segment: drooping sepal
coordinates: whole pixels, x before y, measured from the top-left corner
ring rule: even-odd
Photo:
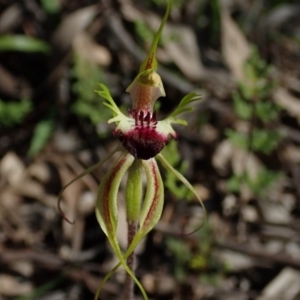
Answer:
[[[127,264],[119,245],[116,234],[118,219],[117,199],[120,183],[125,173],[133,163],[134,159],[132,155],[127,153],[122,155],[116,163],[104,177],[100,184],[97,195],[96,208],[95,210],[97,219],[103,231],[106,235],[110,244],[124,269],[132,278],[140,289],[145,299],[148,299],[145,291],[141,284]],[[105,282],[114,273],[113,269],[102,282],[98,288],[94,299],[98,299],[99,294]]]
[[[162,164],[165,168],[166,170],[172,173],[192,192],[199,202],[203,210],[203,214],[204,216],[199,226],[194,230],[193,231],[186,234],[181,234],[185,236],[190,235],[196,232],[197,231],[205,224],[207,216],[206,215],[206,210],[202,200],[194,188],[190,183],[182,174],[172,167],[162,154],[158,154],[157,157],[157,158]]]
[[[110,170],[101,181],[97,194],[96,211],[96,215],[102,229],[105,234],[110,238],[116,235],[116,231],[118,218],[117,217],[118,213],[117,206],[117,199],[119,188],[120,183],[125,173],[132,164],[135,159],[129,154],[123,154],[117,162]]]
[[[140,220],[140,228],[138,232],[143,237],[157,224],[160,218],[162,212],[164,200],[164,187],[160,172],[156,161],[153,157],[151,160],[143,161],[143,165],[145,169],[147,181],[147,186],[145,198],[143,204],[141,211]]]
[[[140,225],[136,235],[122,258],[124,262],[129,257],[137,246],[149,231],[151,231],[158,222],[160,218],[162,212],[164,201],[164,188],[163,183],[157,163],[155,159],[144,160],[142,162],[146,174],[147,182],[147,187],[144,201],[143,202],[140,214],[140,219],[139,221]],[[104,284],[114,273],[121,265],[123,265],[121,260],[105,277],[101,285],[98,290],[97,295],[99,294],[100,290]],[[143,293],[143,291],[139,285],[145,300],[148,299],[147,295]]]

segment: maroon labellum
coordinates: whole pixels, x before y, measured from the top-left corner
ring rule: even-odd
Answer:
[[[156,113],[151,114],[150,112],[144,114],[144,111],[138,111],[134,110],[128,113],[135,121],[134,127],[129,131],[125,133],[120,133],[119,138],[124,147],[131,154],[136,158],[146,160],[156,156],[157,154],[161,152],[168,140],[166,136],[160,133],[156,130],[157,122],[156,117]]]

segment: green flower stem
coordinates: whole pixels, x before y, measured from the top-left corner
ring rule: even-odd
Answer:
[[[128,247],[130,246],[137,232],[140,213],[141,204],[143,191],[142,180],[143,169],[143,165],[141,160],[135,160],[128,170],[128,176],[126,188],[126,209],[128,229]],[[132,278],[127,272],[126,275],[124,290],[124,300],[134,300],[134,283]],[[133,252],[128,256],[127,260],[127,264],[130,269],[135,273],[136,261],[135,251],[131,251]]]
[[[124,300],[134,300],[134,282],[131,276],[127,273],[126,274],[126,275],[124,287]],[[138,222],[136,221],[134,222],[128,221],[128,247],[130,246],[137,232],[138,226]],[[132,251],[132,253],[128,256],[127,260],[127,264],[130,269],[131,269],[133,273],[135,273],[136,265],[136,256],[134,251]]]
[[[128,176],[126,188],[126,205],[127,221],[128,223],[133,222],[133,223],[138,221],[140,216],[140,211],[143,189],[142,184],[142,180],[143,166],[142,161],[138,159],[133,162],[128,171]]]

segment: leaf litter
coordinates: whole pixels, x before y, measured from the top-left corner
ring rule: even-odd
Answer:
[[[161,101],[161,112],[167,115],[186,91],[201,90],[204,98],[189,121],[190,126],[180,133],[179,151],[184,160],[185,172],[205,201],[209,216],[206,227],[196,234],[183,238],[178,235],[178,227],[191,229],[201,214],[193,200],[179,199],[166,190],[166,205],[161,221],[139,251],[138,276],[153,299],[221,299],[295,300],[299,298],[300,212],[299,124],[300,116],[299,67],[299,21],[294,17],[300,6],[291,0],[277,6],[270,4],[264,11],[251,0],[243,2],[232,0],[215,10],[210,2],[190,1],[179,3],[168,23],[165,40],[160,46],[158,57],[164,66],[161,73],[170,97]],[[127,108],[128,97],[121,93],[132,79],[136,67],[143,58],[143,49],[148,46],[147,35],[156,28],[162,14],[159,0],[143,4],[133,1],[121,1],[119,6],[106,1],[64,1],[52,12],[45,10],[40,1],[32,0],[21,5],[7,1],[0,2],[0,31],[3,36],[25,36],[27,41],[39,41],[51,48],[49,53],[28,53],[13,42],[0,52],[0,101],[4,105],[30,98],[32,109],[16,121],[0,123],[0,299],[91,299],[99,283],[115,260],[94,217],[94,198],[99,182],[109,166],[104,165],[66,190],[63,201],[64,211],[76,224],[71,225],[63,221],[56,212],[57,195],[64,184],[105,155],[115,145],[108,126],[103,127],[106,134],[97,135],[96,125],[83,114],[76,114],[71,108],[78,96],[72,87],[80,77],[71,75],[76,63],[75,54],[83,60],[95,65],[115,94],[115,98]],[[122,270],[104,287],[102,299],[119,299],[123,278]],[[39,123],[50,119],[53,125],[47,138],[34,136]],[[264,66],[257,57],[251,61],[250,68],[245,66],[253,54],[253,44],[257,47],[260,56],[271,68],[266,74]],[[34,138],[40,145],[31,157],[27,153]],[[83,87],[82,97],[91,112],[95,104],[89,101]],[[93,74],[86,74],[95,85],[102,79]],[[275,143],[274,149],[265,153],[261,147]],[[259,107],[265,114],[257,114],[257,102],[268,103]],[[283,134],[276,142],[272,129]],[[239,93],[239,107],[234,101],[233,93]],[[123,237],[122,220],[118,234],[121,242]],[[274,115],[267,123],[261,116]],[[124,185],[119,196],[121,202]]]

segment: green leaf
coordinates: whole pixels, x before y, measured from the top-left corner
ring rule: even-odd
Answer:
[[[256,103],[255,104],[255,113],[256,115],[262,122],[267,123],[274,120],[278,119],[281,108],[270,101],[260,101]]]
[[[34,131],[33,135],[28,152],[28,156],[33,156],[40,152],[46,144],[51,136],[54,129],[54,121],[53,119],[49,119],[47,120],[43,120],[37,124],[37,125]]]
[[[14,101],[5,102],[0,99],[0,128],[5,127],[10,127],[16,124],[20,124],[26,116],[32,109],[32,104],[30,100]]]
[[[251,86],[247,85],[249,84],[240,83],[238,84],[239,90],[243,99],[248,100],[252,100],[256,93],[256,91],[255,87]]]
[[[252,147],[254,151],[258,151],[268,155],[269,154],[277,148],[279,144],[283,137],[281,133],[263,129],[254,129],[252,135]]]
[[[59,12],[61,8],[61,1],[59,0],[41,0],[41,4],[43,8],[46,12],[50,14],[54,14]]]
[[[48,44],[38,39],[24,35],[4,35],[0,36],[0,51],[10,51],[31,52],[40,52],[46,54],[50,53],[50,48]]]
[[[103,104],[101,100],[94,91],[96,86],[96,82],[100,79],[100,81],[105,81],[103,70],[98,66],[83,58],[78,55],[74,55],[74,65],[72,69],[72,77],[75,79],[72,85],[72,90],[76,95],[76,102],[73,104],[72,109],[74,113],[80,116],[87,118],[96,126],[107,121],[111,115],[108,109],[103,110]],[[104,137],[107,135],[107,130],[98,131],[99,136]]]
[[[282,175],[282,173],[271,170],[268,170],[264,168],[262,168],[259,172],[257,176],[253,178],[246,172],[240,175],[233,175],[227,182],[227,187],[229,191],[234,192],[239,192],[241,188],[241,185],[246,185],[253,194],[259,196],[263,196],[268,190],[268,189],[272,187]]]
[[[239,94],[235,94],[233,95],[234,105],[234,110],[238,117],[245,120],[250,120],[252,116],[252,107],[250,103],[242,98],[241,98]]]
[[[243,176],[239,176],[235,174],[233,176],[228,179],[226,186],[227,184],[227,189],[231,192],[239,192],[241,188],[241,186],[244,180],[244,178]]]
[[[245,133],[241,133],[236,131],[232,129],[226,129],[225,131],[225,135],[228,137],[232,144],[239,147],[243,149],[248,149],[249,147],[249,138]]]
[[[279,180],[282,175],[282,173],[262,168],[259,173],[257,177],[254,180],[250,178],[250,177],[247,173],[247,184],[252,192],[258,196],[262,196]]]

